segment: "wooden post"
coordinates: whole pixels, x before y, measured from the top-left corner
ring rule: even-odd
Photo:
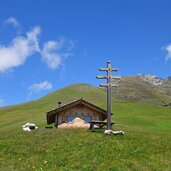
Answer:
[[[55,126],[57,129],[58,123],[58,115],[56,113],[55,118]]]
[[[113,85],[111,81],[113,80],[111,79],[119,79],[122,77],[112,76],[112,71],[118,71],[118,69],[116,68],[112,68],[111,62],[109,60],[107,63],[107,68],[102,68],[98,69],[101,71],[105,71],[107,72],[107,76],[98,76],[95,78],[102,79],[107,79],[107,84],[100,84],[101,87],[106,87],[107,89],[107,129],[110,130],[112,129],[111,118],[111,88],[112,86],[116,86],[117,85]]]

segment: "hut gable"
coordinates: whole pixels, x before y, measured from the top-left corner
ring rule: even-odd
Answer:
[[[50,124],[55,123],[55,124],[58,128],[69,127],[88,127],[91,120],[95,120],[102,121],[106,119],[107,115],[107,111],[97,106],[82,99],[80,99],[78,100],[63,106],[57,108],[46,113],[47,119],[47,124]]]

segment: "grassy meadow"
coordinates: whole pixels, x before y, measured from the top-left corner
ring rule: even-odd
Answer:
[[[57,101],[62,101],[64,104],[80,98],[81,97],[105,109],[105,104],[106,96],[105,92],[98,88],[83,84],[84,85],[73,85],[50,94],[40,99],[24,104],[6,107],[0,109],[0,170],[5,171],[29,171],[33,170],[42,171],[82,170],[123,171],[171,171],[171,107],[165,107],[150,103],[140,103],[124,101],[112,100],[113,103],[112,108],[113,114],[112,119],[116,121],[116,125],[112,126],[114,130],[121,130],[125,132],[125,136],[108,136],[103,134],[104,130],[97,130],[93,132],[87,130],[45,129],[46,121],[45,112],[56,107]],[[32,132],[23,132],[21,126],[27,122],[32,122],[38,125],[39,129]]]

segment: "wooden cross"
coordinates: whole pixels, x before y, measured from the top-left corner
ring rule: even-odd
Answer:
[[[96,78],[101,79],[107,79],[107,84],[101,84],[98,86],[102,87],[106,87],[107,89],[107,129],[110,130],[112,129],[111,118],[111,88],[117,85],[112,84],[112,79],[119,79],[122,77],[118,76],[112,76],[112,71],[116,71],[115,72],[119,70],[116,68],[112,68],[112,66],[110,61],[108,61],[107,64],[107,68],[102,68],[98,69],[101,71],[105,71],[107,72],[107,76],[103,76],[105,75],[101,76],[101,75],[96,77]]]

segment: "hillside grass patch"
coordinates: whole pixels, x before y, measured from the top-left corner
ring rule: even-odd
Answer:
[[[51,129],[45,129],[46,123],[46,112],[56,107],[58,101],[62,101],[64,105],[82,97],[86,100],[96,105],[105,109],[106,107],[106,96],[105,92],[98,88],[87,85],[73,85],[52,93],[40,99],[19,105],[0,108],[0,170],[5,171],[30,171],[35,170],[39,171],[74,170],[92,171],[90,170],[109,171],[167,171],[171,170],[171,107],[164,107],[158,104],[123,101],[112,98],[112,120],[117,121],[113,128],[115,130],[121,130],[125,132],[125,136],[108,136],[103,134],[104,130],[96,130],[94,133],[87,130]],[[32,132],[23,132],[21,126],[28,122],[32,122],[38,125],[39,129]]]
[[[7,132],[0,133],[0,170],[6,171],[7,170],[83,170],[120,170],[118,171],[127,170],[167,170],[171,169],[171,135],[167,133],[155,133],[131,131],[127,130],[125,136],[110,136],[104,135],[102,131],[92,132],[85,130],[51,129],[52,130],[40,129],[37,131],[26,133],[21,131]]]

